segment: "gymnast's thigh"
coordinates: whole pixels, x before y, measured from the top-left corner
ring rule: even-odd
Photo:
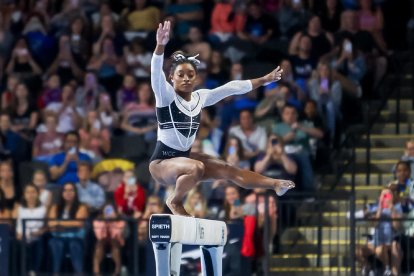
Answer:
[[[175,185],[177,178],[182,175],[187,174],[191,174],[195,167],[200,165],[200,161],[195,160],[190,158],[182,157],[175,157],[177,158],[166,159],[160,160],[162,159],[154,160],[152,161],[149,166],[150,173],[155,180],[163,185]]]
[[[203,178],[200,180],[207,180],[228,179],[233,179],[238,172],[238,169],[231,165],[227,162],[223,160],[217,158],[203,153],[190,153],[190,158],[197,160],[203,163],[205,168]]]

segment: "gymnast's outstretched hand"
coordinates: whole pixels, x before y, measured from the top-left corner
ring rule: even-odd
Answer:
[[[164,24],[160,23],[156,33],[156,40],[158,45],[160,45],[164,46],[168,43],[169,39],[171,25],[170,21],[165,21]]]
[[[278,67],[268,74],[264,76],[265,82],[268,83],[279,81],[282,77],[283,70],[279,65]]]

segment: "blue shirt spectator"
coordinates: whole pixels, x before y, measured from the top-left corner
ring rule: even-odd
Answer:
[[[98,209],[102,207],[105,202],[105,194],[103,188],[96,183],[95,183],[90,180],[91,172],[91,167],[90,163],[86,162],[80,162],[78,165],[78,171],[77,175],[79,179],[79,181],[76,185],[78,191],[79,201],[84,204],[88,206],[89,208],[93,208]]]

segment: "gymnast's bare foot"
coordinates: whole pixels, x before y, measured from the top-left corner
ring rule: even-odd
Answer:
[[[190,216],[186,211],[182,204],[183,203],[175,203],[172,199],[168,198],[166,202],[166,204],[170,210],[174,215],[189,216]]]
[[[295,187],[295,183],[289,180],[285,180],[279,179],[278,181],[277,179],[275,190],[277,195],[280,196],[284,195],[288,190],[293,188]]]

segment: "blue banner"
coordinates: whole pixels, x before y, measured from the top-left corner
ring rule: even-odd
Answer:
[[[0,276],[8,276],[9,274],[9,257],[10,249],[9,251],[10,234],[9,225],[5,224],[0,224],[0,272]]]

